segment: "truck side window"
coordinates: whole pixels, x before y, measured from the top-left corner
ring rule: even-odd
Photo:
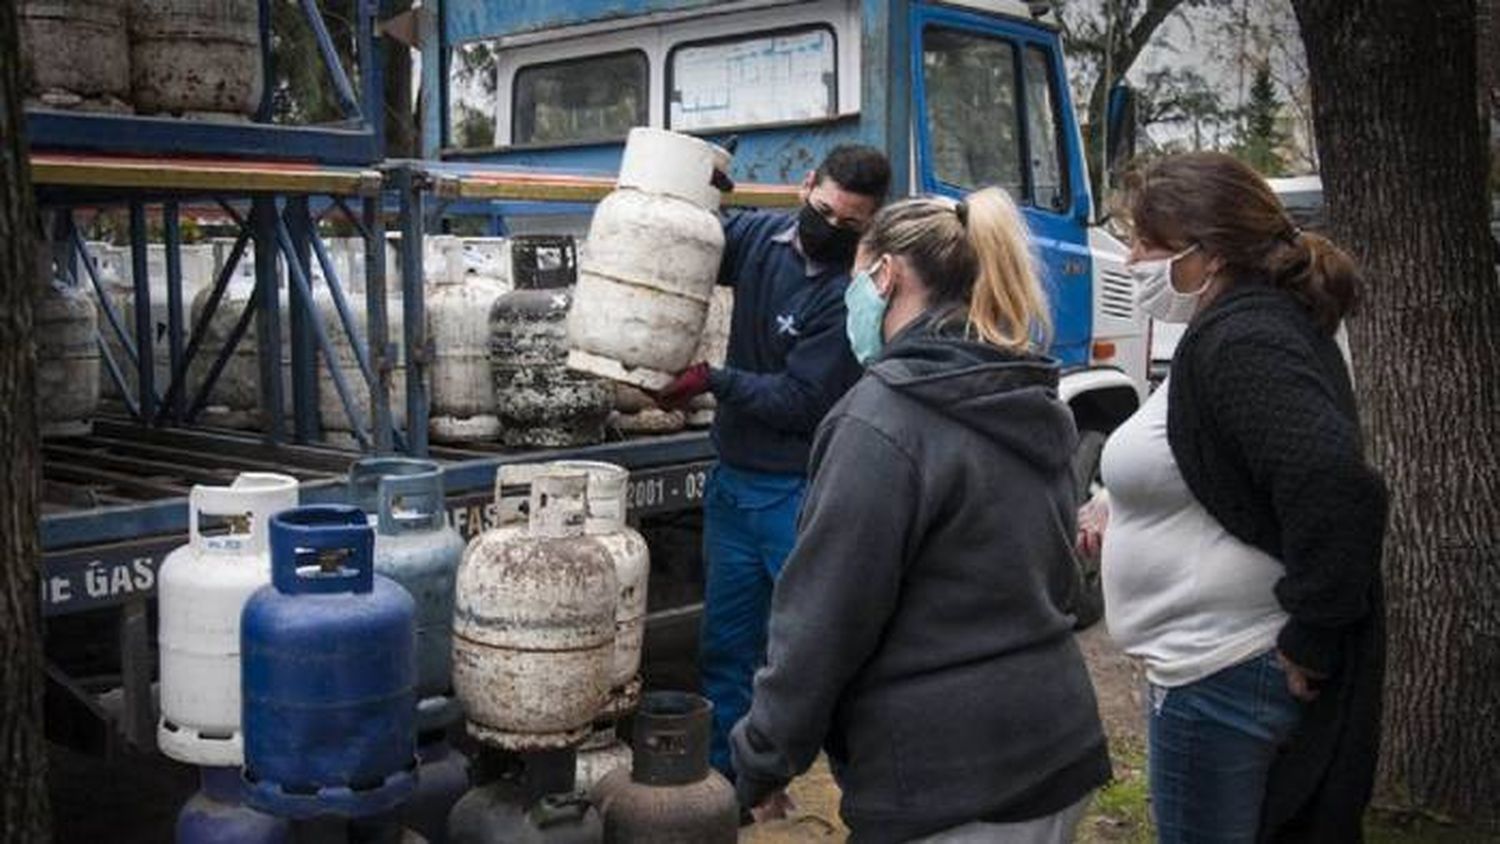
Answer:
[[[826,24],[686,43],[673,47],[667,61],[667,126],[673,130],[686,131],[823,119],[837,115],[836,36]]]
[[[1057,104],[1053,86],[1057,83],[1047,51],[1035,46],[1025,48],[1024,82],[1029,151],[1034,205],[1054,211],[1065,211],[1069,201],[1063,158]]]
[[[648,124],[648,63],[645,53],[639,50],[531,65],[521,68],[514,76],[512,144],[527,144],[616,140],[624,137],[630,128]]]
[[[1007,41],[965,32],[933,27],[923,31],[923,74],[928,128],[930,132],[932,165],[938,180],[966,190],[996,184],[1024,202],[1015,53],[1015,46]]]

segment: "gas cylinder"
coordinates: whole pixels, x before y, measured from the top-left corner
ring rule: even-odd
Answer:
[[[376,532],[374,548],[375,571],[403,586],[416,603],[417,729],[420,734],[440,729],[456,721],[462,714],[452,691],[452,633],[454,578],[466,546],[460,534],[447,524],[442,469],[436,462],[404,458],[370,458],[357,461],[350,468],[348,486],[350,502],[372,516]]]
[[[428,273],[427,311],[428,334],[433,340],[431,437],[436,441],[455,442],[495,440],[500,434],[500,421],[497,415],[489,345],[489,314],[496,301],[511,288],[492,275],[470,274],[466,271],[467,244],[451,237],[442,273]],[[487,264],[482,268],[493,273],[494,268]]]
[[[416,792],[398,808],[398,818],[403,825],[419,833],[434,844],[439,844],[447,840],[447,821],[452,809],[470,788],[469,763],[468,758],[453,749],[444,738],[419,744],[418,751],[421,764]]]
[[[271,518],[272,582],[255,593],[245,607],[241,625],[246,801],[258,809],[293,818],[327,815],[354,817],[386,812],[411,793],[415,784],[415,605],[409,594],[394,581],[374,573],[374,533],[362,509],[325,504],[288,510]]]
[[[254,0],[132,0],[130,15],[130,64],[133,99],[138,110],[147,113],[189,114],[199,112],[253,115],[260,105],[264,80],[263,58],[261,54],[259,4]]]
[[[607,699],[612,668],[616,590],[614,564],[606,548],[594,537],[586,536],[587,475],[545,473],[531,484],[527,530],[501,529],[484,532],[471,543],[459,568],[454,611],[454,687],[465,708],[468,732],[482,743],[515,750],[563,747],[582,742]]]
[[[213,423],[235,428],[252,428],[260,426],[261,406],[257,319],[251,318],[243,335],[230,354],[215,383],[210,399]],[[252,255],[246,254],[241,259],[221,299],[204,329],[204,340],[189,369],[189,383],[192,396],[196,396],[221,351],[231,338],[254,294],[255,286],[255,269]],[[289,299],[284,286],[277,295],[283,318],[280,322],[280,367],[284,396],[291,396],[291,344],[290,321],[286,316]],[[196,326],[202,317],[212,293],[212,287],[204,287],[198,291],[191,304],[191,324]]]
[[[29,104],[34,98],[51,107],[81,107],[89,110],[130,111],[123,100],[129,96],[130,65],[129,44],[126,23],[126,0],[22,0],[19,12],[22,88]]]
[[[616,732],[613,724],[593,731],[578,750],[574,789],[590,793],[604,778],[617,769],[629,769],[632,761],[632,749],[620,739]]]
[[[320,287],[314,296],[320,316],[334,351],[335,365],[341,370],[352,404],[365,423],[369,423],[370,391],[348,333],[345,329],[335,301],[325,288]],[[406,373],[405,344],[400,341],[404,328],[404,307],[399,285],[388,286],[386,305],[388,338],[395,351],[391,373],[389,404],[393,425],[403,427],[406,423]],[[334,446],[348,447],[357,445],[350,420],[328,367],[319,367],[318,405],[319,420],[325,431],[325,439]],[[368,343],[368,316],[366,293],[348,293],[346,298],[357,335],[364,344]]]
[[[243,785],[238,767],[204,767],[200,769],[201,789],[181,808],[176,825],[176,844],[284,844],[291,841],[291,827],[288,820],[260,812],[245,805],[243,801]]]
[[[589,228],[587,250],[581,257],[576,304],[568,318],[570,368],[656,390],[666,386],[675,374],[689,365],[703,329],[724,243],[722,225],[717,215],[717,193],[709,185],[721,150],[697,138],[665,130],[637,127],[628,134],[616,189],[598,204]]]
[[[513,754],[482,747],[475,764],[475,775],[479,784],[455,805],[447,823],[448,841],[452,844],[597,844],[603,835],[599,815],[584,793],[572,790],[574,755],[570,749]]]
[[[588,478],[588,510],[585,531],[605,548],[613,562],[618,590],[610,699],[598,718],[604,720],[620,718],[634,710],[639,701],[641,683],[639,675],[644,634],[650,559],[648,546],[643,536],[626,524],[626,487],[630,473],[618,465],[594,461],[559,461],[549,465],[557,472],[584,472]]]
[[[189,495],[189,543],[168,554],[158,573],[160,673],[160,716],[157,740],[162,753],[179,761],[206,766],[238,766],[242,763],[240,624],[243,608],[252,594],[270,581],[269,521],[276,513],[298,506],[298,481],[291,476],[269,473],[241,473],[229,487],[194,486]],[[221,519],[227,524],[227,532],[205,532],[205,519]]]
[[[146,261],[149,298],[149,319],[152,326],[152,355],[155,387],[159,394],[164,395],[172,379],[169,329],[171,317],[169,302],[166,248],[161,244],[147,244]],[[136,294],[133,279],[131,250],[101,245],[93,248],[97,274],[113,307],[134,344]],[[216,275],[215,250],[213,244],[182,244],[179,248],[181,292],[181,304],[177,315],[186,332],[192,328],[190,307],[204,288],[211,287]],[[131,364],[118,338],[101,313],[102,336],[132,393],[136,391],[137,372]],[[111,395],[117,394],[111,377],[105,375]]]
[[[734,289],[728,286],[716,286],[711,299],[703,333],[698,348],[693,355],[694,361],[704,361],[715,367],[723,367],[726,361],[729,335],[734,303]],[[690,403],[686,421],[688,425],[697,428],[706,428],[712,424],[717,402],[712,394],[706,392],[697,397]]]
[[[517,273],[515,290],[496,299],[489,315],[490,355],[497,412],[500,418],[502,443],[514,447],[563,447],[602,442],[605,426],[613,401],[613,391],[608,382],[568,370],[566,319],[573,300],[569,289],[555,286],[531,287],[535,284],[555,285],[556,277]]]
[[[89,433],[100,402],[100,357],[96,343],[97,327],[95,308],[82,290],[54,278],[47,272],[42,294],[35,302],[33,311],[36,341],[36,390],[37,410],[43,436],[71,436]],[[51,268],[50,259],[41,265]]]
[[[635,719],[633,764],[630,770],[619,769],[606,777],[594,792],[604,817],[606,842],[652,842],[656,844],[732,844],[737,840],[739,811],[733,787],[717,772],[710,768],[708,759],[712,704],[699,696],[682,692],[652,692],[645,695]]]
[[[490,283],[499,285],[507,291],[513,288],[512,277],[513,255],[511,249],[512,239],[503,237],[466,237],[462,238],[465,273],[468,278],[480,278]]]

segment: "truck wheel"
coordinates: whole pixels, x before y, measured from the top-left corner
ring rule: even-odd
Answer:
[[[1079,430],[1079,442],[1073,458],[1073,474],[1079,505],[1088,501],[1102,485],[1100,474],[1100,458],[1108,434],[1092,429]],[[1079,571],[1081,588],[1073,603],[1072,610],[1075,616],[1075,629],[1082,630],[1092,626],[1102,617],[1104,609],[1099,559],[1085,559],[1080,555],[1074,554]]]

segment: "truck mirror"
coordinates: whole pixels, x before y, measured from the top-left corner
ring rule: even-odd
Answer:
[[[1111,173],[1135,154],[1137,125],[1136,118],[1137,95],[1135,89],[1123,81],[1112,86],[1108,97],[1106,114],[1107,140],[1106,156],[1107,168]]]

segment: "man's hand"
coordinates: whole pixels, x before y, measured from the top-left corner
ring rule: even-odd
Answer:
[[[1305,669],[1291,661],[1286,655],[1278,650],[1276,656],[1279,663],[1286,675],[1288,688],[1293,697],[1301,701],[1308,702],[1315,700],[1319,695],[1319,691],[1313,686],[1318,681],[1326,679],[1325,675]]]
[[[685,406],[695,397],[708,391],[710,386],[710,366],[705,362],[699,362],[680,373],[670,384],[657,393],[656,401],[665,410],[677,410]]]
[[[751,809],[751,815],[756,823],[761,823],[772,820],[783,819],[787,817],[796,810],[796,806],[784,790],[778,790],[767,797],[758,805]]]

